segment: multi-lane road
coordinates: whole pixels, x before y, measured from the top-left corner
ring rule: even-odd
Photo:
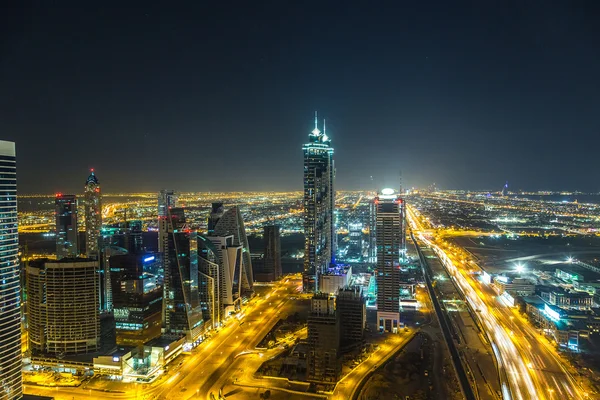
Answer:
[[[90,399],[94,398],[101,399],[113,398],[118,399],[169,399],[186,400],[191,398],[204,399],[209,397],[211,389],[222,376],[229,374],[232,363],[239,354],[253,349],[259,342],[274,326],[278,320],[293,312],[295,303],[290,297],[295,297],[301,288],[301,280],[297,278],[289,278],[275,284],[267,294],[253,299],[243,312],[242,319],[231,318],[228,324],[197,348],[191,356],[186,358],[183,364],[166,378],[149,385],[139,384],[127,390],[106,392],[81,388],[52,388],[32,386],[25,386],[25,393],[52,396],[57,400]]]
[[[492,288],[478,280],[468,270],[477,266],[469,259],[470,267],[466,267],[464,256],[461,251],[431,237],[423,222],[410,206],[407,209],[407,217],[415,233],[424,242],[431,247],[441,260],[470,305],[476,311],[482,325],[491,342],[499,365],[502,384],[502,394],[504,399],[587,399],[590,395],[569,372],[552,345],[532,327],[529,323],[519,316],[517,311],[501,302]]]

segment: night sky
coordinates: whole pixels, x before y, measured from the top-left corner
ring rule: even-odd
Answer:
[[[313,127],[314,110],[327,119],[327,131],[335,148],[338,189],[371,189],[376,185],[396,185],[400,169],[406,185],[424,186],[436,182],[439,188],[500,189],[507,179],[512,189],[600,191],[600,10],[595,1],[542,1],[400,2],[278,2],[192,2],[186,7],[174,7],[178,2],[136,2],[139,7],[112,7],[119,2],[37,2],[36,7],[20,4],[3,10],[0,17],[0,139],[17,141],[19,192],[26,193],[81,192],[90,167],[95,168],[104,192],[153,191],[165,187],[183,191],[300,190],[302,186],[302,147]]]

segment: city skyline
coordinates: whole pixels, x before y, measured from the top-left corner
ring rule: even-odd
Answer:
[[[302,182],[297,172],[303,160],[298,154],[315,109],[328,117],[328,127],[337,147],[338,187],[350,190],[392,187],[402,169],[406,186],[426,186],[434,182],[441,188],[493,190],[508,180],[512,189],[599,191],[599,186],[588,178],[600,174],[593,149],[598,145],[597,95],[599,58],[595,48],[598,27],[591,22],[597,13],[586,5],[526,3],[512,6],[487,4],[465,6],[411,4],[377,8],[343,7],[325,4],[316,9],[298,4],[246,5],[227,10],[216,5],[169,10],[148,3],[142,8],[105,9],[93,4],[57,7],[42,5],[35,9],[22,5],[7,10],[0,115],[0,129],[19,146],[19,193],[76,192],[82,184],[70,171],[94,168],[102,175],[103,192],[156,191],[169,186],[182,191],[300,190]],[[227,151],[203,152],[202,163],[191,157],[171,157],[168,169],[155,162],[165,139],[199,149],[226,142]],[[53,157],[51,169],[37,167],[52,154],[61,154],[63,143],[58,137],[86,146],[84,151],[71,151],[68,157]],[[205,174],[207,164],[217,173]]]

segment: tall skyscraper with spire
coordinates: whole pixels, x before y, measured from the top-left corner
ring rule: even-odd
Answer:
[[[85,200],[84,204],[85,208],[85,227],[86,249],[87,257],[97,259],[98,257],[98,241],[102,224],[102,218],[101,191],[99,182],[92,168],[91,172],[86,181],[84,192]]]
[[[304,292],[318,292],[318,275],[335,261],[336,248],[334,211],[335,207],[335,195],[334,186],[335,170],[333,156],[334,150],[331,146],[331,141],[326,133],[325,122],[322,133],[318,128],[317,114],[315,111],[315,127],[309,136],[309,142],[303,146],[304,160],[304,226],[305,238],[303,288]]]
[[[0,234],[2,238],[0,245],[0,304],[2,304],[2,311],[0,315],[0,346],[2,353],[0,360],[0,399],[14,400],[22,398],[22,376],[21,369],[22,365],[21,336],[21,305],[18,233],[17,205],[16,156],[14,142],[0,140],[0,161],[2,161],[2,182],[3,188],[0,200]]]

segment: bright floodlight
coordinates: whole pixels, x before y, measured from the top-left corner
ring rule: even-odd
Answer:
[[[568,263],[572,263],[573,262],[573,258],[572,257],[568,257],[567,260]]]
[[[384,188],[386,189],[382,189],[381,192],[384,195],[391,195],[395,193],[394,189],[388,188]]]
[[[516,267],[516,272],[520,273],[523,272],[524,268],[525,267],[521,264],[517,264]]]

